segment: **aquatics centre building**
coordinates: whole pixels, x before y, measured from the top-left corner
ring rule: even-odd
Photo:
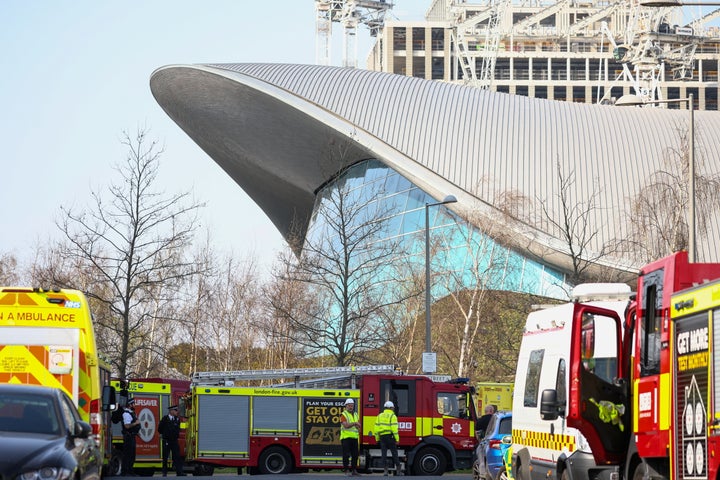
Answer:
[[[149,79],[152,93],[166,113],[252,198],[287,239],[298,224],[302,232],[322,231],[312,223],[321,198],[333,189],[350,182],[360,191],[383,182],[383,201],[392,208],[384,235],[418,243],[425,228],[426,204],[439,202],[451,194],[458,202],[434,207],[430,222],[432,234],[461,239],[447,232],[467,227],[467,219],[473,219],[481,234],[487,228],[503,232],[504,241],[495,246],[514,267],[492,287],[562,299],[568,291],[573,255],[559,228],[572,207],[585,208],[587,242],[583,256],[618,272],[635,272],[639,265],[621,255],[598,255],[628,235],[633,202],[658,170],[671,168],[673,152],[680,152],[682,135],[688,136],[689,111],[654,107],[627,107],[573,103],[506,94],[449,83],[357,69],[326,66],[282,64],[205,64],[164,66],[156,70]],[[709,177],[720,175],[720,112],[694,111],[695,168],[698,176]],[[702,209],[698,207],[697,261],[720,262],[720,208]],[[461,269],[468,258],[462,246],[450,242],[444,247],[453,253],[446,263],[448,268]],[[329,154],[333,146],[343,145],[342,155]]]

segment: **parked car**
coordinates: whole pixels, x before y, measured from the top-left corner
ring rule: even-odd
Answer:
[[[505,471],[503,463],[503,450],[501,447],[503,438],[512,436],[512,412],[496,412],[492,417],[488,425],[485,436],[481,439],[476,450],[473,468],[473,476],[474,480],[503,480],[503,475]],[[512,443],[509,438],[507,438],[508,443]]]
[[[58,480],[63,479],[86,480],[100,480],[103,459],[95,441],[91,435],[91,426],[82,420],[71,399],[61,389],[32,385],[0,384],[0,468],[0,478],[21,478],[25,480]]]

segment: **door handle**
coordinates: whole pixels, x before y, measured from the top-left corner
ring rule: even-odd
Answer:
[[[441,426],[435,426],[434,429],[441,430],[444,428]]]

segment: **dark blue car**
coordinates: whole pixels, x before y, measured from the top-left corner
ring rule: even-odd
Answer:
[[[103,461],[100,451],[91,435],[91,426],[82,420],[75,406],[67,395],[59,389],[39,386],[7,384],[0,384],[0,478],[7,479],[21,478],[25,480],[60,480],[64,479],[85,480],[99,480]]]
[[[512,416],[511,412],[496,412],[492,417],[488,425],[485,436],[481,439],[476,450],[476,458],[473,467],[473,476],[474,480],[503,480],[503,476],[504,470],[502,457],[503,453],[501,446],[504,437],[511,437],[512,429]]]

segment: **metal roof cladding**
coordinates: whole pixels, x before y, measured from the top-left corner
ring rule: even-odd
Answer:
[[[668,149],[679,149],[681,131],[687,132],[688,111],[594,105],[539,99],[482,90],[466,86],[359,69],[324,66],[284,64],[211,64],[203,65],[172,65],[158,68],[150,78],[151,91],[165,112],[258,204],[287,239],[293,222],[301,218],[307,228],[316,190],[344,168],[362,159],[377,158],[438,199],[451,192],[460,201],[448,206],[458,213],[505,222],[517,249],[560,269],[569,268],[568,247],[542,216],[540,206],[544,201],[555,221],[561,223],[562,213],[558,165],[565,176],[574,175],[575,181],[568,196],[573,205],[588,202],[594,191],[598,196],[589,221],[598,234],[589,248],[598,253],[606,242],[625,237],[631,202],[653,172],[666,167]],[[720,111],[695,111],[696,170],[703,175],[720,173]],[[708,233],[698,237],[697,261],[720,261],[720,210],[706,220]],[[532,224],[500,215],[500,198],[507,193],[519,194],[529,201],[531,213],[538,221]],[[639,266],[618,258],[602,260],[609,266],[634,272]]]

